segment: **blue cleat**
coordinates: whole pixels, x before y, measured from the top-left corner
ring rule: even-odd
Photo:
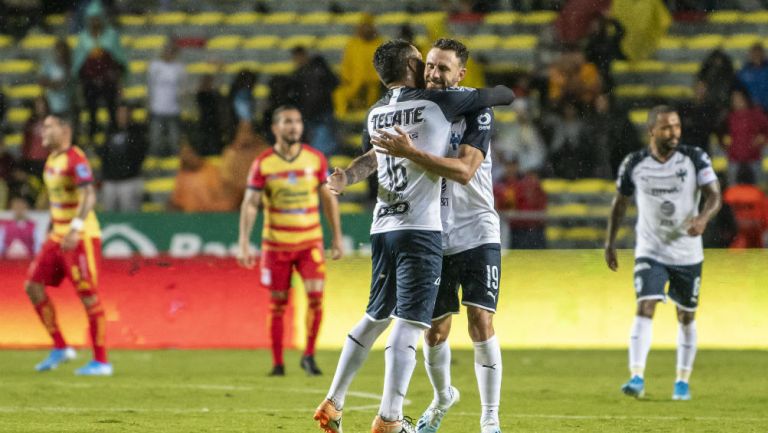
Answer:
[[[446,414],[448,410],[460,400],[460,394],[457,388],[450,386],[451,398],[450,404],[444,408],[438,408],[435,402],[434,402],[427,408],[418,421],[416,425],[416,433],[435,433],[439,428],[443,418]]]
[[[82,376],[111,376],[113,373],[113,366],[109,363],[105,363],[99,362],[94,360],[79,369],[75,370],[75,375]]]
[[[689,388],[689,383],[681,381],[677,381],[674,385],[674,390],[673,394],[672,399],[676,401],[686,401],[691,400],[691,396]]]
[[[644,389],[644,379],[639,376],[633,376],[628,382],[621,387],[621,391],[626,395],[638,398],[642,398],[645,394]]]
[[[40,372],[53,370],[57,368],[59,364],[63,363],[76,358],[76,351],[72,348],[68,347],[63,349],[52,349],[47,358],[35,366],[35,370]]]

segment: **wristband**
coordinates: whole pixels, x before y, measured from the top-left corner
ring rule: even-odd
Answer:
[[[80,231],[83,229],[84,225],[84,220],[80,218],[75,218],[71,221],[70,226],[70,228],[75,231]]]

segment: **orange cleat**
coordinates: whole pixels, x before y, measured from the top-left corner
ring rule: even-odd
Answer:
[[[342,424],[341,426],[342,411],[337,409],[332,401],[326,398],[318,407],[315,412],[313,419],[318,422],[319,427],[326,433],[342,433]]]

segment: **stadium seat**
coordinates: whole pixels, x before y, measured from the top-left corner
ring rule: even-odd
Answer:
[[[204,12],[195,14],[189,16],[187,21],[188,25],[197,26],[219,26],[224,20],[225,15],[220,12]]]
[[[763,10],[759,11],[747,13],[744,14],[742,20],[743,23],[753,24],[762,25],[760,26],[768,25],[768,11]]]
[[[265,99],[269,97],[271,91],[269,86],[264,84],[260,84],[256,86],[255,85],[253,92],[253,96],[257,99]]]
[[[243,40],[242,36],[238,35],[222,35],[211,38],[207,41],[206,48],[209,50],[234,50],[238,48],[241,44]]]
[[[129,29],[134,28],[143,30],[146,25],[148,20],[146,15],[133,15],[123,14],[118,17],[118,21],[123,29]]]
[[[384,25],[402,25],[411,22],[412,18],[410,14],[401,10],[396,12],[392,12],[380,14],[375,17],[375,25],[379,26]]]
[[[28,120],[32,113],[30,109],[21,107],[17,107],[7,110],[6,117],[9,123],[19,125],[24,124]]]
[[[236,62],[230,63],[224,66],[224,71],[228,74],[236,74],[241,70],[248,69],[253,71],[257,71],[261,68],[261,64],[259,62],[251,61],[242,61],[240,62]]]
[[[339,202],[339,212],[342,214],[360,214],[365,212],[366,208],[359,203],[351,202]]]
[[[122,94],[124,98],[128,100],[143,99],[147,97],[147,87],[144,85],[137,85],[124,88]]]
[[[43,94],[42,88],[37,84],[24,84],[10,87],[6,89],[6,95],[11,99],[33,99],[38,97]]]
[[[568,184],[568,192],[572,194],[602,194],[608,192],[613,192],[615,189],[613,181],[605,179],[592,179],[588,178],[586,179],[579,179],[572,181]]]
[[[351,111],[342,116],[338,117],[338,120],[341,122],[359,125],[366,121],[367,110],[359,110],[357,111]]]
[[[715,24],[729,24],[727,25],[738,24],[742,20],[744,15],[741,11],[735,10],[721,10],[709,13],[707,17],[708,22]]]
[[[167,41],[167,37],[164,35],[148,35],[146,36],[138,36],[133,40],[131,48],[134,50],[157,50],[162,49],[166,45]]]
[[[542,179],[541,184],[543,190],[549,195],[566,193],[568,191],[568,187],[569,181],[563,179],[551,178],[545,178],[547,179]]]
[[[520,14],[516,12],[494,12],[486,15],[484,22],[487,25],[497,25],[501,26],[510,25],[514,24],[520,20]]]
[[[361,12],[348,12],[338,15],[334,21],[339,24],[355,25],[359,24],[365,14]]]
[[[281,50],[290,50],[298,46],[302,46],[306,48],[313,48],[317,40],[317,37],[313,35],[294,35],[289,37],[281,39],[279,45]]]
[[[159,13],[155,14],[150,17],[150,21],[153,25],[158,26],[179,26],[183,25],[187,22],[188,16],[185,12],[175,11],[173,12],[169,12]]]
[[[318,40],[316,46],[317,49],[321,51],[343,50],[349,42],[350,36],[346,35],[328,35]]]
[[[480,51],[490,51],[496,49],[500,43],[501,39],[498,35],[492,34],[480,34],[471,37],[465,41],[465,43],[468,49],[475,52]]]
[[[225,17],[223,22],[225,26],[250,26],[258,23],[261,19],[261,15],[257,13],[253,12],[240,12],[232,14],[225,16]]]
[[[693,90],[690,86],[672,85],[665,85],[657,87],[654,91],[654,94],[660,98],[669,99],[688,99],[693,97]]]
[[[65,15],[61,14],[52,14],[45,17],[45,24],[52,27],[56,27],[65,25],[67,20]]]
[[[549,226],[545,228],[545,234],[547,241],[553,242],[561,240],[563,238],[564,230],[562,227],[553,226]]]
[[[668,64],[669,72],[679,74],[685,74],[692,75],[698,72],[701,66],[699,62],[686,62],[682,63],[674,63]]]
[[[723,48],[727,50],[734,51],[745,51],[751,47],[755,43],[761,41],[760,35],[756,34],[734,34],[725,39],[723,43]]]
[[[37,66],[34,61],[26,60],[15,60],[11,59],[0,62],[0,74],[5,75],[11,75],[30,74],[34,72]]]
[[[494,120],[498,123],[514,123],[516,120],[517,114],[514,110],[495,109],[494,112]]]
[[[641,84],[635,84],[633,85],[621,85],[616,87],[615,92],[616,95],[621,98],[633,98],[638,99],[651,97],[652,93],[652,89],[650,86]]]
[[[139,124],[146,123],[148,119],[148,112],[146,109],[140,108],[132,110],[131,117],[132,121]]]
[[[369,183],[366,181],[362,181],[354,184],[349,185],[344,189],[345,193],[352,195],[367,195],[369,191]]]
[[[762,160],[762,167],[764,171],[768,172],[768,157],[767,157]]]
[[[287,25],[294,24],[299,16],[293,12],[277,12],[268,14],[262,16],[262,24],[267,25]]]
[[[719,34],[700,34],[689,38],[685,42],[685,47],[690,50],[704,50],[708,51],[713,50],[720,47],[724,41],[724,37]]]
[[[621,61],[615,61],[612,65],[612,70],[614,74],[629,73],[661,73],[667,71],[667,64],[656,60],[644,60],[633,62]]]
[[[23,134],[19,133],[14,133],[16,134],[11,134],[5,135],[4,140],[6,146],[10,148],[15,148],[20,147],[23,141]]]
[[[52,49],[55,43],[57,38],[55,36],[46,34],[29,34],[21,40],[21,48],[28,50],[48,50]]]
[[[276,36],[272,35],[265,35],[263,36],[257,36],[249,38],[243,41],[242,46],[243,49],[256,50],[266,50],[275,48],[279,42],[280,38]]]
[[[165,203],[159,202],[146,202],[141,204],[141,212],[162,212],[166,210],[166,206]]]
[[[170,193],[173,191],[175,184],[175,177],[161,177],[163,178],[158,178],[146,180],[144,184],[144,191],[149,194],[166,193]]]
[[[505,38],[500,41],[500,48],[503,50],[534,50],[538,43],[538,38],[536,35],[532,35],[516,35],[510,36]]]
[[[303,14],[298,17],[297,22],[299,25],[306,26],[329,25],[334,21],[334,16],[332,13],[325,11],[316,11],[304,14]]]
[[[346,146],[353,148],[360,148],[362,145],[362,135],[353,133],[344,135],[343,141]]]
[[[629,111],[629,116],[630,120],[634,125],[643,126],[647,123],[649,110],[643,109],[637,109]]]
[[[604,230],[599,229],[592,227],[575,227],[564,230],[562,240],[575,241],[577,242],[582,241],[597,241],[601,240],[604,236]]]
[[[335,168],[346,168],[352,162],[353,158],[345,155],[333,155],[328,159],[328,163],[331,170]]]
[[[536,12],[532,12],[520,15],[519,23],[523,25],[540,26],[546,25],[552,23],[557,17],[559,13],[552,11],[538,11]]]
[[[0,49],[3,49],[9,47],[13,45],[14,41],[10,36],[4,35],[0,35]]]
[[[727,171],[728,163],[728,161],[726,157],[722,156],[716,156],[712,158],[712,163],[713,169],[717,172],[723,172]]]
[[[578,203],[568,203],[570,204],[556,205],[549,205],[547,208],[547,215],[554,217],[580,217],[587,216],[589,212],[589,208],[586,204]]]
[[[148,68],[148,62],[144,61],[131,61],[129,64],[129,70],[130,74],[145,74]]]
[[[293,72],[295,65],[291,62],[273,62],[269,63],[261,64],[260,71],[263,73],[269,75],[284,75]]]

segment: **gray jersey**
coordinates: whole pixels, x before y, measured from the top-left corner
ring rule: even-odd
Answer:
[[[494,205],[493,186],[491,173],[492,167],[490,144],[493,128],[493,109],[484,108],[452,124],[450,143],[447,156],[458,157],[460,144],[467,144],[480,150],[484,156],[483,161],[468,184],[464,185],[450,180],[444,180],[441,197],[441,214],[443,226],[443,249],[445,255],[453,255],[486,244],[493,243],[500,244],[500,221]]]
[[[384,97],[372,107],[367,116],[367,126],[363,134],[363,147],[366,152],[371,146],[370,137],[376,135],[376,130],[394,132],[394,126],[398,125],[408,133],[414,144],[419,149],[438,156],[445,156],[448,148],[452,122],[467,114],[478,110],[487,104],[487,98],[479,96],[481,91],[437,91],[402,87],[390,89]],[[371,234],[402,230],[421,230],[438,231],[442,230],[440,207],[441,178],[427,171],[417,164],[407,159],[394,157],[377,152],[379,186],[371,230]]]
[[[701,186],[717,181],[709,156],[699,148],[680,145],[669,159],[663,163],[656,160],[648,150],[635,152],[626,157],[620,168],[617,184],[619,193],[625,196],[635,196],[638,211],[635,256],[649,258],[668,265],[691,265],[703,262],[703,249],[701,236],[692,237],[687,234],[691,221],[698,213]]]

